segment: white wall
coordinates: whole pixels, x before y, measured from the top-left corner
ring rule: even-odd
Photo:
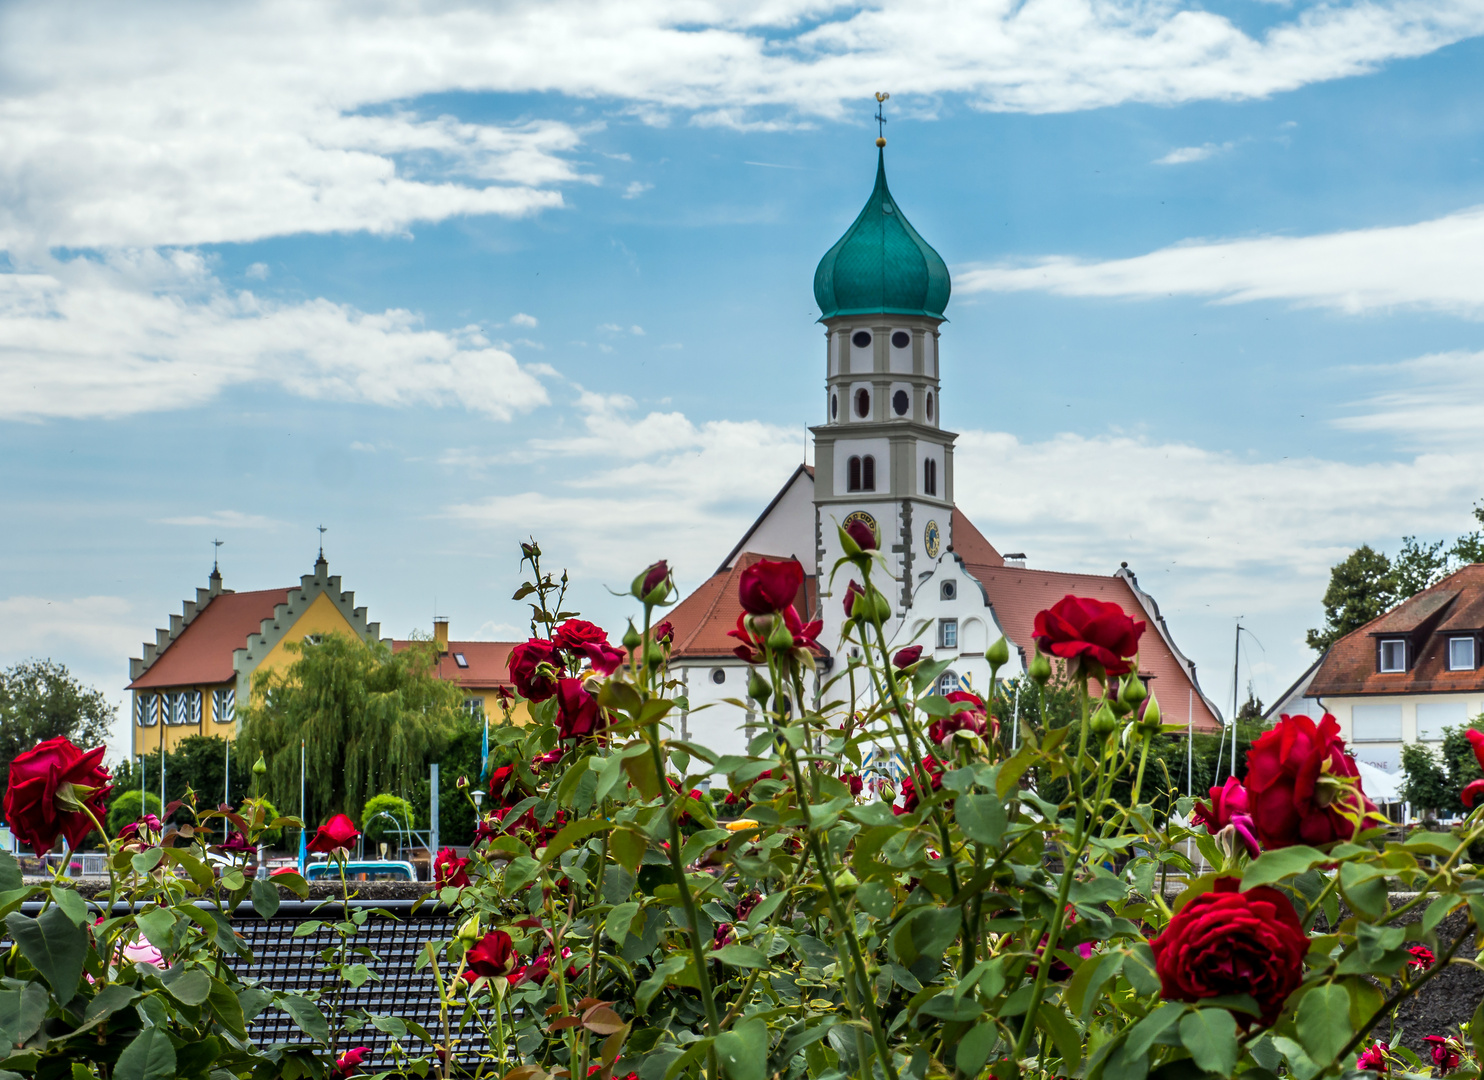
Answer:
[[[840,439],[834,443],[833,483],[832,490],[838,494],[855,494],[848,491],[848,465],[850,457],[871,455],[875,456],[875,492],[883,494],[891,490],[890,463],[890,442],[886,437],[876,438],[862,438]],[[842,519],[850,510],[843,510],[840,515]],[[880,516],[874,511],[870,511],[880,522]]]
[[[805,473],[799,473],[770,512],[746,539],[740,552],[753,552],[776,558],[793,556],[808,570],[813,567],[815,556],[814,507],[813,503],[814,487],[812,479]]]

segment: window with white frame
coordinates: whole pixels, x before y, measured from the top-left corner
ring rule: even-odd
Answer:
[[[1355,742],[1383,742],[1400,741],[1402,733],[1402,710],[1400,704],[1363,704],[1354,706],[1352,710],[1352,737]]]
[[[219,688],[213,691],[213,718],[216,723],[226,724],[235,722],[235,688]]]
[[[1476,652],[1475,639],[1471,636],[1450,638],[1448,644],[1448,669],[1452,671],[1470,671],[1476,668]]]
[[[1406,639],[1382,639],[1379,644],[1379,671],[1383,673],[1406,672]]]
[[[153,727],[158,721],[158,714],[157,695],[150,693],[136,693],[134,701],[135,722],[138,727]]]
[[[938,626],[938,648],[956,649],[958,645],[958,619],[940,619]]]
[[[484,702],[482,698],[476,697],[469,697],[464,700],[463,705],[464,710],[472,716],[478,716],[483,714],[484,710]]]
[[[960,688],[960,677],[954,672],[950,670],[942,674],[938,679],[937,688],[939,695],[943,696],[956,691]]]
[[[202,712],[203,706],[203,692],[199,690],[186,691],[186,705],[187,713],[186,724],[199,725],[203,718]]]

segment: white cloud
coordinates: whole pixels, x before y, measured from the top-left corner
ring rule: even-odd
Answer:
[[[182,20],[175,5],[157,2],[103,8],[33,0],[6,8],[4,89],[0,111],[0,247],[187,245],[346,229],[392,232],[459,214],[523,215],[562,205],[561,185],[589,180],[570,159],[583,134],[568,122],[530,117],[504,124],[470,122],[417,104],[430,95],[454,93],[541,94],[617,101],[652,123],[686,111],[695,122],[772,130],[857,111],[866,87],[896,86],[906,106],[930,110],[937,96],[958,95],[980,108],[1042,112],[1095,108],[1131,101],[1157,103],[1263,97],[1320,81],[1362,74],[1392,60],[1424,54],[1484,30],[1484,8],[1471,0],[1358,0],[1297,6],[1256,37],[1189,0],[1030,0],[1026,3],[887,0],[861,9],[829,0],[638,0],[597,4],[572,0],[516,0],[499,6],[307,4],[273,0],[214,6]]]
[[[646,331],[640,326],[634,325],[629,328],[631,334],[638,336],[644,336]]]
[[[654,185],[648,182],[635,181],[631,181],[626,187],[622,196],[625,199],[633,199],[638,197],[648,191],[653,189]]]
[[[248,514],[233,510],[219,510],[205,515],[191,515],[159,519],[160,524],[183,526],[203,526],[246,529],[270,529],[278,527],[284,523],[262,515]],[[352,444],[353,449],[359,448],[364,444]]]
[[[260,262],[254,262],[246,269],[245,274],[246,277],[253,280],[266,280],[270,275],[270,269],[266,263]]]
[[[395,309],[373,314],[321,299],[283,305],[227,289],[207,271],[201,257],[186,252],[131,251],[104,257],[48,261],[46,273],[0,273],[0,419],[110,417],[200,404],[232,385],[265,381],[302,397],[392,405],[456,403],[503,421],[548,401],[541,379],[506,352],[453,334],[423,328],[414,313]]]
[[[1229,141],[1221,144],[1208,142],[1200,146],[1177,148],[1152,162],[1158,165],[1174,165],[1192,163],[1208,159],[1218,153],[1229,151],[1235,144]]]
[[[517,313],[510,318],[511,325],[529,328],[534,328],[538,326],[538,318],[524,313]]]
[[[1420,357],[1384,367],[1363,369],[1368,376],[1377,373],[1388,375],[1387,384],[1396,387],[1357,402],[1353,407],[1362,410],[1356,415],[1336,419],[1335,425],[1346,430],[1390,434],[1407,446],[1464,448],[1477,445],[1481,419],[1484,415],[1484,353],[1453,352]]]
[[[1484,207],[1474,207],[1432,221],[1300,237],[1270,237],[1216,241],[1194,241],[1135,257],[1095,262],[1060,256],[1046,257],[1029,266],[974,265],[955,275],[955,290],[962,294],[989,291],[1044,291],[1066,295],[1147,299],[1174,296],[1210,296],[1227,303],[1281,300],[1357,313],[1397,307],[1428,308],[1476,318],[1484,315]]]

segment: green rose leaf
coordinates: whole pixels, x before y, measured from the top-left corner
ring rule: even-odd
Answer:
[[[967,1076],[978,1076],[1000,1035],[994,1023],[981,1023],[972,1028],[959,1042],[956,1052],[956,1065],[959,1072]]]
[[[237,995],[225,984],[216,979],[212,979],[207,1001],[218,1022],[230,1032],[241,1039],[246,1038],[246,1019],[243,1006]]]
[[[763,954],[757,949],[752,947],[733,943],[712,952],[710,957],[730,966],[749,968],[763,968],[767,966],[767,961]]]
[[[254,911],[264,919],[272,918],[280,908],[280,896],[276,885],[267,875],[254,878],[251,888],[251,898]]]
[[[1350,997],[1343,986],[1331,983],[1313,988],[1304,995],[1297,1012],[1296,1027],[1299,1042],[1309,1057],[1317,1064],[1324,1065],[1332,1061],[1349,1041],[1353,1033],[1350,1015]]]
[[[30,1039],[39,1029],[46,1015],[50,999],[45,987],[32,981],[20,990],[0,991],[0,1040],[6,1040],[18,1044]]]
[[[170,995],[182,1004],[192,1006],[200,1005],[207,1001],[211,988],[211,977],[204,971],[198,968],[185,968],[176,966],[164,973],[160,979]]]
[[[11,937],[23,955],[48,983],[59,1002],[68,1003],[75,994],[81,978],[88,947],[88,931],[77,925],[60,907],[53,905],[34,920],[17,911],[7,915],[5,921]]]
[[[175,1051],[165,1030],[159,1027],[144,1028],[129,1044],[120,1056],[112,1074],[115,1080],[172,1080],[177,1074],[177,1063]]]
[[[1003,804],[996,796],[985,794],[963,796],[957,800],[956,815],[959,824],[965,835],[977,843],[993,847],[999,844],[1006,825],[1006,816]]]
[[[1238,1052],[1236,1023],[1230,1012],[1220,1008],[1200,1008],[1189,1011],[1180,1021],[1179,1030],[1181,1041],[1201,1069],[1222,1076],[1230,1076],[1235,1068]]]
[[[298,995],[283,994],[276,1001],[277,1006],[289,1014],[305,1033],[317,1042],[329,1044],[329,1027],[325,1017],[316,1004]]]
[[[605,923],[605,933],[615,944],[622,946],[628,938],[633,919],[637,916],[641,905],[635,901],[629,901],[615,907],[610,913]]]
[[[1317,865],[1331,861],[1330,856],[1311,847],[1298,845],[1265,852],[1247,867],[1243,875],[1241,887],[1244,891],[1259,885],[1271,884],[1305,872]]]
[[[769,1040],[767,1028],[763,1021],[754,1019],[739,1024],[734,1028],[717,1036],[713,1045],[718,1058],[729,1080],[766,1080]]]
[[[131,987],[119,984],[110,984],[97,993],[88,1004],[83,1017],[84,1026],[107,1017],[131,1004],[142,995]]]

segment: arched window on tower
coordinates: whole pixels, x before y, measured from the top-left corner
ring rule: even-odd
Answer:
[[[862,490],[869,491],[874,491],[876,486],[875,479],[875,467],[874,456],[866,455],[862,460]]]
[[[853,492],[861,490],[862,472],[861,459],[857,456],[851,456],[848,461],[848,481],[847,490]]]
[[[937,480],[936,460],[929,458],[924,461],[924,473],[923,492],[928,495],[937,495]]]
[[[857,416],[862,419],[868,418],[870,411],[871,403],[869,390],[862,388],[856,391],[855,400],[855,404]]]

